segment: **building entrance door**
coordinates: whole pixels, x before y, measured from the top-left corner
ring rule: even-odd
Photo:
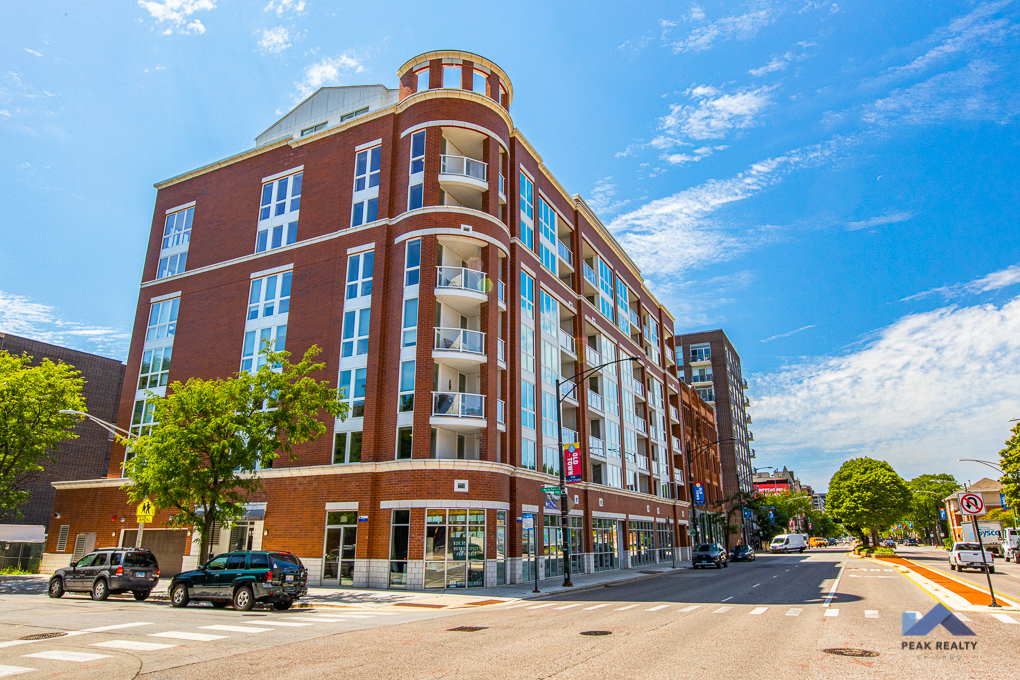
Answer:
[[[357,516],[355,512],[328,512],[327,516],[322,579],[324,585],[333,584],[341,586],[353,586],[357,535]]]

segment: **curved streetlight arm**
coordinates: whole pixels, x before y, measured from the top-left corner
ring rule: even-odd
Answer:
[[[1004,472],[1002,468],[999,465],[986,461],[974,459],[958,459],[958,462],[974,462],[982,464],[997,470],[1000,472]]]
[[[597,366],[591,367],[565,380],[558,380],[559,385],[572,384],[576,387],[581,383],[588,374],[601,370],[607,366],[628,361],[638,361],[641,359],[636,356],[631,356],[604,363]],[[563,393],[559,398],[559,402],[562,402],[568,395]],[[576,399],[576,391],[575,396]]]
[[[128,431],[124,430],[113,424],[87,413],[74,410],[60,410],[59,413],[69,415],[78,415],[88,419],[94,422],[113,434],[119,434],[128,438],[133,438],[135,435]]]

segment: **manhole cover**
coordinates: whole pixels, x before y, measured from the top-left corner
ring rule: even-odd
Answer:
[[[469,626],[461,626],[449,629],[448,628],[448,632],[475,632],[487,629],[489,627]]]
[[[879,656],[878,652],[863,649],[845,648],[831,648],[822,650],[826,653],[836,655],[851,657],[863,657],[870,658]]]
[[[53,632],[51,633],[43,633],[30,635],[20,638],[20,640],[32,641],[33,640],[41,640],[61,637],[68,634],[64,632]]]
[[[592,630],[590,631],[584,631],[580,633],[580,635],[587,636],[603,636],[612,635],[611,631],[599,630]]]

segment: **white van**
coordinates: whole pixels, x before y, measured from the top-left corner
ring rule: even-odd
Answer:
[[[781,534],[774,537],[771,542],[768,550],[773,553],[781,552],[786,553],[797,551],[802,553],[807,547],[807,543],[803,534]]]

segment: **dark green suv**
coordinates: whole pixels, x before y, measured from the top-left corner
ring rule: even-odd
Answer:
[[[173,577],[168,590],[172,607],[185,607],[191,601],[209,601],[217,608],[223,608],[232,602],[236,610],[246,611],[251,610],[256,602],[270,603],[277,610],[288,610],[295,601],[307,593],[307,570],[298,558],[291,553],[278,551],[239,551],[219,555],[197,569],[181,573]]]

